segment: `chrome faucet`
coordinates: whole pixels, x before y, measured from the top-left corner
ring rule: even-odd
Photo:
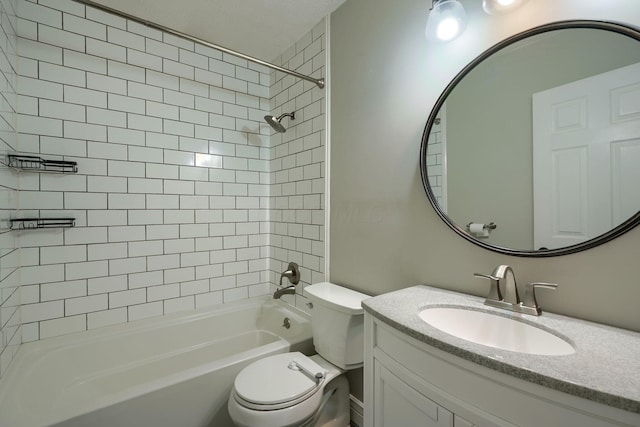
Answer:
[[[287,294],[295,294],[295,285],[299,284],[300,278],[300,273],[298,265],[294,262],[290,262],[287,269],[281,274],[279,282],[279,289],[277,289],[273,295],[273,299],[279,299],[282,295]],[[282,282],[284,277],[288,278],[291,285],[283,288]]]
[[[501,274],[505,281],[505,286],[504,301],[513,304],[520,304],[520,299],[516,283],[515,274],[510,266],[503,265],[499,267],[500,270],[499,275]]]
[[[500,265],[496,267],[491,275],[476,273],[473,276],[484,278],[490,280],[490,289],[484,304],[525,314],[538,315],[542,312],[537,302],[535,294],[536,288],[557,289],[558,284],[537,282],[535,283],[527,283],[525,286],[525,296],[523,301],[520,300],[516,282],[515,275],[511,267],[507,265]],[[504,294],[501,292],[504,287]]]

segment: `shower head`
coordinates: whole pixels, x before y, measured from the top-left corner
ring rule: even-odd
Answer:
[[[268,115],[264,116],[265,121],[277,132],[282,133],[286,132],[286,128],[280,123],[284,117],[290,117],[293,121],[295,118],[295,111],[290,113],[285,113],[281,115],[276,118],[276,117],[272,115]]]

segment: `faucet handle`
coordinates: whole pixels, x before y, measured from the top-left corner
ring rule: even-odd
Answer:
[[[288,265],[287,270],[281,273],[280,277],[279,286],[282,287],[282,278],[287,277],[290,283],[294,285],[298,284],[300,280],[300,271],[298,265],[294,262],[290,262]]]
[[[477,277],[484,278],[490,280],[490,288],[489,293],[486,300],[502,301],[503,299],[499,284],[501,278],[491,275],[478,273],[474,273],[474,276]]]
[[[527,283],[525,286],[525,293],[524,300],[520,305],[534,309],[538,315],[542,312],[537,302],[535,288],[541,288],[550,289],[554,290],[558,288],[558,284],[541,282],[536,282],[532,283]]]

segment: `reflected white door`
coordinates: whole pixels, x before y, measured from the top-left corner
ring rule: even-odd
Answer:
[[[640,209],[640,63],[533,94],[534,247],[551,249],[580,243],[602,234],[626,220]]]

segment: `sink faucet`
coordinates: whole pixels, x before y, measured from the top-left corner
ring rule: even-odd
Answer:
[[[520,304],[523,309],[527,309],[527,311],[523,311],[524,313],[536,315],[540,315],[542,312],[537,302],[535,290],[539,288],[551,289],[554,290],[558,288],[558,285],[553,283],[536,282],[534,283],[527,283],[525,286],[525,296],[524,301]]]
[[[504,279],[505,283],[504,301],[513,304],[519,304],[520,300],[516,283],[515,275],[511,267],[507,265],[499,265],[494,272],[494,273],[500,280]]]
[[[537,282],[533,283],[527,283],[525,287],[525,297],[521,302],[516,283],[515,275],[511,267],[507,265],[500,265],[496,267],[491,275],[475,273],[474,276],[484,278],[490,280],[490,290],[484,304],[526,314],[538,315],[542,312],[536,300],[535,292],[536,288],[557,289],[558,284]],[[501,292],[504,287],[504,294]]]

